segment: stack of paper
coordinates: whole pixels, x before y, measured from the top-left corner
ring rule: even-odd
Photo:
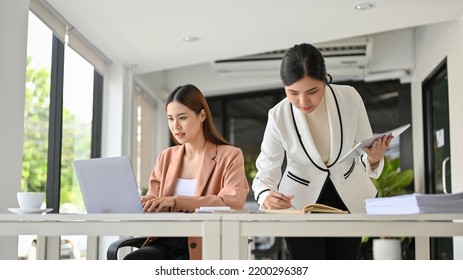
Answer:
[[[367,214],[407,214],[430,213],[463,213],[463,191],[462,193],[446,194],[424,194],[418,193],[408,194],[390,197],[385,197],[369,199],[365,200],[365,205]]]

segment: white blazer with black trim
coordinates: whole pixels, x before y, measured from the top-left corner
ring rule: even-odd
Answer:
[[[364,200],[376,196],[376,189],[369,177],[377,178],[381,174],[384,164],[382,159],[377,169],[372,170],[365,154],[351,160],[339,163],[338,160],[358,142],[373,136],[366,110],[363,101],[358,93],[353,87],[337,85],[325,85],[325,95],[330,131],[330,155],[327,164],[324,163],[315,145],[305,115],[298,109],[293,107],[287,97],[269,110],[268,120],[261,147],[261,152],[256,161],[257,173],[252,185],[254,196],[261,208],[270,188],[289,195],[294,193],[295,197],[291,203],[300,210],[307,204],[315,203],[326,180],[330,177],[339,195],[351,213],[365,213]],[[281,171],[286,154],[286,166],[284,172]]]

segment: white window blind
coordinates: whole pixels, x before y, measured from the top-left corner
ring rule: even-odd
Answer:
[[[111,60],[107,57],[87,40],[74,28],[72,27],[72,23],[70,23],[65,19],[48,4],[45,2],[38,0],[30,0],[30,10],[51,29],[58,38],[64,42],[65,42],[66,29],[68,28],[67,35],[68,33],[68,46],[70,47],[90,63],[94,66],[95,70],[100,74],[104,76],[105,64],[110,64]]]

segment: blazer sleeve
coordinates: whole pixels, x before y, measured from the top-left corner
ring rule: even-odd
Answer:
[[[369,138],[373,136],[372,130],[364,103],[357,91],[354,89],[356,92],[356,96],[358,111],[359,111],[357,123],[357,131],[355,139],[356,142],[360,142],[361,140]],[[364,154],[360,155],[358,159],[361,163],[369,177],[377,178],[381,175],[384,164],[384,159],[381,159],[379,165],[374,169],[372,169],[366,154],[365,152]]]
[[[278,125],[276,116],[274,116],[275,111],[269,110],[268,119],[261,146],[261,151],[256,161],[256,165],[257,171],[256,176],[253,181],[252,187],[255,199],[262,209],[263,203],[264,202],[270,190],[277,190],[277,186],[281,178],[281,168],[284,160],[285,152],[281,139],[281,134]]]

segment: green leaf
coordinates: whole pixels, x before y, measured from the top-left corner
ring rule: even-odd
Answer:
[[[384,160],[384,167],[380,177],[376,179],[371,179],[373,183],[377,189],[378,193],[378,197],[394,196],[408,193],[412,192],[408,188],[413,181],[413,177],[414,175],[413,170],[409,169],[400,171],[400,158],[396,158],[391,160],[385,157]]]

